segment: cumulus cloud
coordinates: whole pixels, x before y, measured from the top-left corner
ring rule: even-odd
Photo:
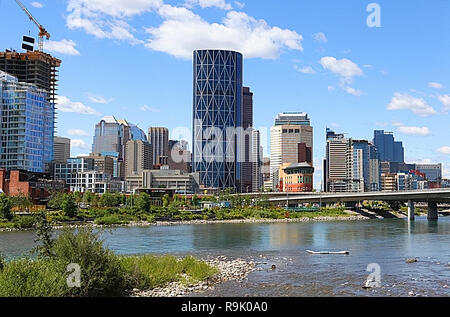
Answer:
[[[35,1],[30,3],[32,4],[31,5],[35,8],[43,8],[44,6],[45,5],[39,2]]]
[[[237,1],[234,1],[235,7],[236,5],[239,9],[243,9],[245,7],[245,3]]]
[[[450,95],[443,95],[439,96],[439,99],[441,103],[442,103],[444,107],[444,111],[449,111],[450,109]]]
[[[102,115],[94,109],[88,106],[87,106],[80,102],[76,102],[72,101],[68,98],[65,96],[57,96],[56,102],[58,110],[62,112],[71,113],[75,113],[89,115]]]
[[[63,54],[66,55],[72,55],[76,56],[80,55],[80,52],[75,48],[77,44],[72,40],[68,40],[64,39],[60,41],[48,41],[44,42],[44,48],[46,51]]]
[[[224,0],[187,0],[186,3],[188,7],[193,7],[191,6],[197,5],[201,7],[201,8],[205,8],[214,7],[226,10],[231,10],[232,6]]]
[[[311,66],[299,67],[298,65],[294,65],[294,69],[299,72],[306,74],[315,74],[316,72]]]
[[[329,56],[321,58],[320,62],[323,68],[328,70],[336,74],[345,79],[351,79],[356,76],[360,76],[363,75],[363,72],[359,66],[355,63],[348,59],[344,58],[339,60],[334,57]]]
[[[90,145],[85,142],[84,140],[80,139],[72,139],[71,142],[71,147],[73,148],[85,150],[90,149]]]
[[[327,43],[328,41],[327,37],[326,36],[323,32],[321,32],[313,34],[313,37],[317,42],[322,43]]]
[[[400,126],[399,128],[398,126],[398,131],[403,134],[418,136],[427,136],[431,135],[431,132],[429,128],[428,127],[424,127],[406,126]]]
[[[443,88],[443,85],[440,83],[435,82],[431,82],[429,83],[428,84],[428,85],[430,88],[441,89]]]
[[[343,89],[348,93],[355,96],[361,96],[363,93],[363,91],[359,90],[349,86],[343,86]]]
[[[407,94],[401,94],[403,93],[396,92],[390,103],[387,107],[388,110],[409,110],[418,115],[423,117],[433,115],[438,113],[431,107],[427,104],[423,98],[417,98]]]
[[[73,136],[87,136],[91,135],[86,131],[81,129],[71,129],[67,131],[68,135]]]
[[[444,147],[440,147],[437,151],[442,154],[446,155],[450,155],[450,146],[442,146]]]
[[[209,23],[193,12],[185,8],[176,7],[169,5],[164,5],[158,11],[164,22],[158,27],[147,28],[146,32],[150,35],[146,47],[156,51],[165,52],[178,58],[191,59],[194,49],[229,49],[241,52],[247,58],[257,58],[274,59],[278,58],[283,49],[303,51],[302,43],[303,37],[295,31],[269,26],[266,21],[256,19],[242,12],[229,11],[221,23]]]

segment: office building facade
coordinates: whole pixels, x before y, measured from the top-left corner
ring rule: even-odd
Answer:
[[[1,119],[0,148],[0,168],[8,170],[25,170],[31,172],[45,172],[45,163],[49,163],[53,160],[54,124],[54,107],[49,101],[48,92],[32,84],[21,82],[15,77],[4,72],[0,72],[0,115]]]
[[[135,141],[131,140],[126,143],[125,169],[126,171],[126,177],[138,175],[141,175],[144,170],[152,169],[153,163],[152,154],[152,150],[151,146],[148,142],[139,140]]]
[[[242,188],[241,177],[242,173],[241,158],[243,151],[241,147],[241,134],[237,129],[243,126],[242,108],[243,88],[242,82],[243,74],[243,59],[242,54],[233,51],[217,50],[195,50],[193,56],[193,144],[193,172],[200,173],[200,185],[205,188],[231,189],[237,191]]]
[[[380,162],[395,162],[400,163],[404,162],[404,152],[403,143],[395,140],[394,136],[392,132],[387,132],[383,130],[374,130],[374,136],[373,143],[377,149]]]
[[[160,127],[150,127],[148,131],[148,140],[151,145],[152,149],[152,155],[153,165],[168,165],[169,147],[169,132],[168,128]]]
[[[57,163],[63,163],[67,161],[70,157],[70,148],[71,140],[68,138],[56,136],[54,138],[54,157],[53,161]]]

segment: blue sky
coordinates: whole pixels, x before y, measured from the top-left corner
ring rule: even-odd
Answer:
[[[191,50],[199,48],[219,48],[239,50],[244,53],[244,82],[254,93],[254,126],[270,128],[277,113],[284,111],[304,111],[309,113],[315,130],[314,157],[316,168],[316,187],[320,187],[321,163],[324,151],[326,126],[360,139],[372,139],[374,129],[393,131],[397,139],[404,141],[408,162],[443,162],[446,176],[450,178],[450,142],[449,137],[450,75],[450,0],[378,1],[382,27],[368,27],[366,18],[372,13],[365,10],[372,1],[352,0],[345,1],[253,0],[229,1],[225,0],[23,0],[23,2],[52,35],[45,49],[63,60],[60,70],[60,103],[58,113],[58,135],[73,138],[72,155],[90,152],[95,123],[108,114],[137,124],[145,131],[151,126],[184,127],[191,130],[192,112],[192,73]],[[36,36],[37,30],[13,0],[0,0],[0,48],[20,49],[22,34]]]

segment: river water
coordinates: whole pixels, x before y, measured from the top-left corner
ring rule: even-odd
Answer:
[[[257,262],[257,269],[246,281],[224,283],[201,295],[212,296],[411,296],[410,291],[416,296],[450,296],[450,217],[442,217],[437,222],[418,217],[413,223],[403,219],[355,221],[257,224],[220,224],[165,226],[156,226],[148,228],[120,228],[103,232],[102,236],[107,246],[119,254],[142,254],[146,253],[184,255],[191,254],[202,258],[219,255],[231,258],[241,258]],[[0,253],[9,257],[17,257],[25,254],[34,246],[35,232],[2,232],[0,236]],[[366,289],[362,288],[370,273],[366,268],[373,263],[379,266],[381,287]],[[324,251],[349,251],[350,255],[310,255],[305,250]],[[404,261],[409,258],[417,258],[418,262],[409,264]],[[272,265],[277,266],[273,271]]]

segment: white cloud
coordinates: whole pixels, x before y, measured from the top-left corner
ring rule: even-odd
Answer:
[[[414,113],[420,116],[428,116],[433,115],[437,113],[433,108],[426,103],[424,99],[420,98],[416,98],[410,95],[396,92],[390,103],[387,107],[388,110],[410,110]]]
[[[336,88],[335,87],[330,85],[329,87],[328,85],[328,91],[331,92],[336,90]]]
[[[32,6],[36,8],[43,8],[44,6],[42,3],[35,1],[31,3]]]
[[[81,129],[71,129],[67,131],[68,135],[73,136],[87,136],[91,135],[86,131]]]
[[[443,95],[439,96],[439,99],[441,103],[442,103],[444,107],[444,111],[446,111],[450,110],[450,95]]]
[[[245,3],[237,1],[234,1],[234,3],[239,9],[243,9],[245,7]]]
[[[147,105],[143,105],[140,109],[141,111],[148,112],[157,113],[161,112],[161,110],[153,107],[151,107]]]
[[[221,23],[209,23],[196,14],[185,8],[176,7],[169,5],[164,5],[157,11],[164,21],[159,27],[147,28],[146,32],[150,35],[146,47],[156,51],[165,52],[178,58],[191,59],[194,49],[227,49],[239,51],[247,58],[257,58],[274,59],[278,58],[283,49],[303,51],[302,43],[303,37],[295,31],[269,26],[266,21],[256,19],[242,12],[229,11]]]
[[[323,43],[327,43],[328,41],[327,37],[326,36],[323,32],[321,32],[313,34],[313,38],[318,42]]]
[[[85,150],[90,149],[91,146],[87,144],[84,140],[78,139],[72,139],[71,142],[71,147],[73,148]]]
[[[343,86],[343,89],[348,93],[355,96],[361,96],[363,93],[363,91],[359,90],[349,86]]]
[[[231,10],[232,6],[228,3],[225,2],[225,0],[187,0],[186,3],[189,7],[196,5],[200,6],[201,8],[205,8],[214,7],[226,10]]]
[[[94,109],[81,103],[82,102],[74,102],[72,101],[68,98],[64,96],[57,96],[56,102],[57,106],[57,109],[62,112],[73,113],[83,114],[90,115],[102,115]]]
[[[64,39],[60,41],[45,41],[44,44],[44,48],[46,51],[63,54],[68,55],[72,55],[79,56],[80,52],[75,48],[77,44],[72,40],[68,40]]]
[[[338,61],[335,57],[328,57],[330,56],[321,58],[320,62],[323,68],[327,69],[345,79],[349,79],[350,80],[354,77],[363,75],[363,72],[359,66],[350,60],[345,58]]]
[[[306,74],[314,74],[317,72],[310,66],[306,66],[301,68],[297,65],[294,65],[294,69],[299,72]]]
[[[110,103],[113,99],[112,98],[108,99],[102,96],[89,93],[87,97],[91,102],[101,104],[106,104]]]
[[[431,132],[429,128],[428,127],[424,127],[406,126],[400,126],[398,129],[399,132],[403,134],[418,136],[427,136],[431,135]]]
[[[440,83],[434,82],[430,82],[429,84],[428,82],[428,87],[438,89],[442,89],[443,87],[444,86]]]
[[[444,146],[440,148],[437,151],[442,154],[446,155],[450,155],[450,146]]]

